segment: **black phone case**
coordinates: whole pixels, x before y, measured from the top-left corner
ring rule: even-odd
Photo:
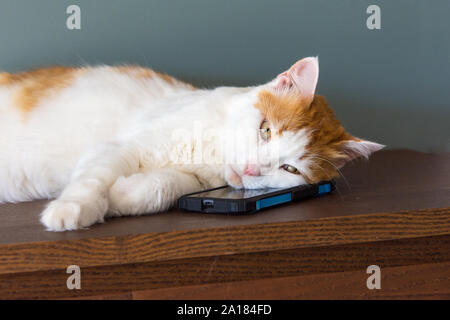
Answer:
[[[188,194],[183,196],[178,199],[177,207],[185,210],[206,213],[239,214],[248,214],[257,212],[263,209],[291,202],[320,195],[327,194],[334,190],[334,184],[330,181],[315,184],[298,186],[275,191],[270,193],[243,199],[229,199],[209,197],[192,197],[192,195],[229,187],[225,186]]]

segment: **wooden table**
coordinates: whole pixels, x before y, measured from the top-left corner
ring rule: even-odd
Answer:
[[[240,299],[359,298],[450,298],[450,154],[435,155],[403,150],[377,152],[370,161],[357,161],[346,166],[333,194],[267,210],[251,216],[206,215],[177,211],[142,217],[116,218],[82,231],[58,233],[46,232],[39,222],[39,214],[46,201],[0,205],[0,298],[69,298],[73,297],[118,298]],[[66,285],[68,265],[78,265],[81,269],[81,290],[69,290]],[[368,290],[366,267],[377,264],[381,269],[381,290]]]

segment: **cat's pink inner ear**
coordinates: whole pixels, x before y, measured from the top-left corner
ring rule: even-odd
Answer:
[[[291,79],[289,78],[287,70],[281,74],[277,76],[276,83],[276,88],[279,89],[291,88],[293,85],[293,83]]]
[[[280,74],[277,78],[276,85],[277,89],[289,89],[295,87],[299,92],[303,96],[310,98],[314,96],[318,80],[319,72],[318,58],[314,57],[309,57],[300,60],[293,65],[290,69]]]

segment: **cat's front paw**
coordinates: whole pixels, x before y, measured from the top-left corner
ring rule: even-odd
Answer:
[[[82,203],[74,201],[54,200],[49,205],[42,213],[41,218],[41,222],[46,226],[48,231],[61,231],[82,229],[88,227],[97,222],[103,222],[104,212],[107,209],[96,208],[96,206],[84,205]]]
[[[240,189],[244,187],[243,183],[242,178],[232,167],[231,165],[227,165],[225,169],[225,173],[224,175],[225,179],[228,184],[229,185],[235,188]]]

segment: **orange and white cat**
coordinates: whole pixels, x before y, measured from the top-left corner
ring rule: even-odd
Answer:
[[[37,199],[53,199],[42,214],[41,220],[48,230],[59,231],[83,228],[104,220],[105,216],[137,215],[168,210],[182,194],[227,184],[240,188],[285,187],[331,179],[346,162],[361,156],[366,157],[384,146],[359,139],[347,133],[334,116],[323,97],[315,95],[319,72],[318,59],[311,57],[301,60],[267,84],[244,88],[220,87],[211,90],[201,89],[149,69],[133,66],[110,67],[106,66],[77,68],[55,67],[14,74],[0,73],[0,203],[27,201]]]

